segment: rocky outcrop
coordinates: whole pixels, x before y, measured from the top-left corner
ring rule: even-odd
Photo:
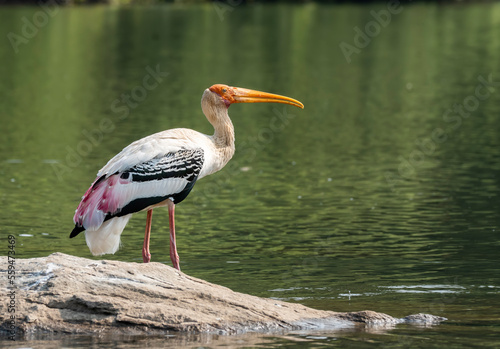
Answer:
[[[192,277],[160,263],[132,263],[104,260],[95,261],[55,252],[48,257],[16,260],[14,288],[6,288],[2,285],[1,294],[13,294],[15,314],[11,310],[8,302],[0,302],[0,329],[5,333],[15,329],[16,334],[51,333],[69,333],[78,334],[91,333],[162,334],[172,331],[186,331],[228,334],[252,331],[265,331],[307,329],[337,329],[351,327],[361,324],[387,326],[405,322],[436,323],[446,319],[426,314],[416,314],[400,320],[385,314],[368,311],[349,313],[316,310],[301,305],[247,295]],[[7,276],[7,257],[0,257],[1,272]]]

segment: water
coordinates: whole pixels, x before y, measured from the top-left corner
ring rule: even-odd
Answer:
[[[385,4],[328,6],[310,3],[305,5],[261,5],[218,8],[212,4],[139,7],[73,7],[53,9],[46,23],[20,43],[4,40],[0,48],[0,115],[2,135],[0,139],[0,229],[6,255],[8,234],[16,234],[18,258],[45,256],[56,251],[91,258],[83,238],[68,239],[74,210],[100,167],[127,144],[146,135],[168,128],[189,127],[209,134],[213,131],[201,112],[199,102],[203,89],[217,82],[287,95],[305,103],[305,110],[269,104],[234,105],[230,110],[237,136],[237,154],[223,171],[202,180],[177,210],[178,246],[183,272],[246,293],[300,303],[319,309],[342,311],[374,310],[400,317],[420,312],[448,317],[448,322],[433,328],[400,327],[390,330],[227,337],[177,334],[167,338],[57,338],[45,345],[123,347],[168,343],[178,346],[312,347],[324,345],[362,347],[480,347],[500,345],[499,209],[500,133],[499,112],[500,4],[454,5],[416,4],[402,6],[386,26],[373,26],[373,11],[387,10]],[[109,259],[140,262],[145,212],[133,217],[122,236],[123,247]],[[165,209],[154,214],[151,259],[168,264],[168,216]],[[0,32],[22,35],[24,17],[32,21],[40,7],[1,7]],[[356,27],[367,30],[372,36],[356,47]],[[345,57],[340,47],[343,42],[355,50]]]

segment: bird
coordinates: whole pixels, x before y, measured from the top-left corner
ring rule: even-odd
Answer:
[[[71,239],[84,231],[87,245],[93,255],[114,254],[119,248],[121,234],[133,214],[142,211],[147,211],[145,235],[142,250],[143,263],[148,263],[152,260],[149,248],[153,209],[167,206],[169,217],[170,245],[170,258],[174,268],[180,271],[180,262],[176,244],[174,207],[186,198],[198,180],[222,169],[235,154],[235,135],[233,125],[227,111],[232,104],[268,102],[287,104],[304,109],[304,104],[292,98],[260,91],[220,84],[216,84],[204,90],[201,101],[202,111],[215,130],[213,135],[206,135],[190,129],[178,128],[163,131],[147,136],[132,143],[111,159],[98,172],[96,178],[84,195],[74,214],[73,221],[75,225],[70,234]]]

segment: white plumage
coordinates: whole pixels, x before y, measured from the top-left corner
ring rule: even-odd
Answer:
[[[118,251],[120,244],[120,236],[132,215],[131,214],[121,217],[116,217],[103,223],[97,230],[86,229],[85,234],[86,242],[92,254],[95,256],[106,254],[113,254]]]

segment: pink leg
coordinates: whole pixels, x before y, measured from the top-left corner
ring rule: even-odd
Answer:
[[[174,215],[175,205],[172,201],[168,200],[169,223],[170,231],[170,255],[174,268],[175,268],[180,271],[179,261],[179,257],[177,251],[176,245],[175,228],[175,222]]]
[[[145,263],[149,263],[151,259],[151,255],[149,249],[150,233],[151,229],[152,217],[153,210],[152,209],[147,211],[147,218],[145,234],[143,247],[142,251],[143,261]]]

